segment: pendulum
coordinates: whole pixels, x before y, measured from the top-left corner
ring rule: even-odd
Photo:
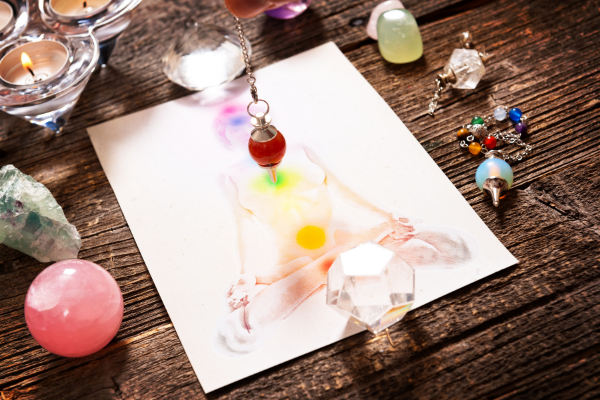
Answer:
[[[486,159],[478,168],[475,175],[476,183],[480,190],[486,192],[492,199],[494,206],[498,207],[500,202],[513,184],[513,172],[509,162],[518,162],[531,153],[533,148],[522,140],[521,136],[527,133],[527,117],[517,108],[497,107],[493,113],[493,117],[483,116],[476,116],[472,118],[471,123],[460,128],[457,133],[457,138],[461,147],[467,149],[474,156],[484,154]],[[497,130],[492,134],[488,133],[488,126],[507,120],[507,118],[515,124],[514,128],[515,132]],[[499,144],[515,145],[522,148],[521,152],[511,155],[502,150],[495,150]]]
[[[255,129],[251,132],[248,146],[250,155],[257,164],[268,171],[270,178],[273,183],[277,183],[277,178],[276,169],[280,164],[286,152],[286,142],[284,136],[274,126],[270,125],[271,119],[269,112],[270,108],[268,103],[264,100],[258,98],[257,89],[255,85],[256,79],[253,74],[248,52],[246,46],[242,23],[238,17],[234,16],[237,31],[241,46],[248,77],[247,81],[250,85],[250,92],[253,100],[248,104],[247,111],[252,118],[251,122]],[[262,101],[267,107],[266,112],[258,112],[252,115],[250,108],[253,104],[257,104]]]
[[[429,115],[434,116],[440,97],[442,91],[449,85],[457,89],[475,89],[477,85],[485,73],[485,68],[484,63],[491,58],[493,54],[484,53],[471,49],[472,43],[472,35],[468,32],[464,32],[460,35],[461,49],[454,49],[451,57],[441,73],[435,81],[436,85],[436,89],[433,97],[430,102],[428,111]]]
[[[494,206],[498,207],[500,199],[505,195],[512,185],[513,179],[513,172],[510,166],[502,157],[500,152],[495,150],[491,150],[484,156],[488,159],[482,163],[478,168],[475,175],[476,182],[480,190],[485,191],[492,199]]]
[[[276,169],[279,165],[286,152],[286,142],[284,137],[274,126],[270,125],[271,119],[269,115],[269,106],[267,102],[263,100],[258,100],[264,102],[267,106],[267,110],[265,113],[259,112],[254,116],[250,111],[250,107],[253,103],[248,104],[248,113],[252,116],[251,123],[255,128],[251,133],[248,146],[250,154],[254,161],[262,168],[267,170],[272,182],[276,184],[277,178]]]

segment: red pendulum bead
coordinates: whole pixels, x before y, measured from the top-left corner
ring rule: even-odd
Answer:
[[[251,122],[255,129],[251,132],[251,136],[248,144],[249,152],[254,161],[262,168],[267,169],[272,182],[276,184],[277,178],[276,169],[281,162],[286,152],[286,142],[284,137],[274,126],[270,125],[271,119],[268,113],[270,109],[267,102],[267,110],[265,113],[259,112],[255,115],[250,113],[249,108],[253,103],[249,103],[248,112],[252,117]]]
[[[497,144],[497,141],[495,137],[491,136],[487,136],[487,137],[483,139],[483,143],[486,147],[487,149],[491,150],[495,148]]]

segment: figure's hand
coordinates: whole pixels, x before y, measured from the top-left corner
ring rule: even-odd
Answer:
[[[422,222],[414,219],[410,219],[400,214],[400,213],[393,212],[389,214],[387,222],[390,228],[395,231],[389,235],[392,239],[398,240],[405,239],[409,239],[415,232],[414,223]]]
[[[280,7],[290,2],[292,0],[225,0],[225,3],[228,9],[236,16],[242,18],[251,18],[269,9],[272,9]]]
[[[230,287],[227,292],[227,304],[235,309],[242,307],[244,304],[244,299],[246,299],[245,302],[247,303],[248,296],[255,287],[256,285],[256,279],[255,275],[251,274],[241,274],[236,277],[233,281]]]

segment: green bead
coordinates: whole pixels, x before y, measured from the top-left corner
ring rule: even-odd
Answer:
[[[410,12],[404,9],[395,9],[383,13],[379,16],[377,24],[378,43],[380,52],[384,58],[389,62],[398,64],[411,62],[415,61],[421,57],[423,53],[423,45],[421,35],[416,20]]]
[[[484,120],[483,118],[479,116],[476,116],[472,119],[471,124],[472,125],[482,125],[484,124]]]

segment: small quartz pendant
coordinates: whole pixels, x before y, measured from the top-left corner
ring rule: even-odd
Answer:
[[[280,164],[286,152],[286,142],[284,136],[275,127],[270,124],[271,118],[268,113],[269,109],[265,113],[259,112],[255,115],[248,113],[252,116],[251,123],[255,128],[251,133],[248,146],[250,154],[254,161],[262,168],[267,170],[272,182],[276,184],[277,178],[276,169]]]
[[[477,85],[485,73],[485,68],[482,60],[478,52],[472,49],[455,49],[447,65],[445,66],[444,71],[453,73],[455,78],[455,82],[452,82],[452,86],[458,89],[474,89]]]

